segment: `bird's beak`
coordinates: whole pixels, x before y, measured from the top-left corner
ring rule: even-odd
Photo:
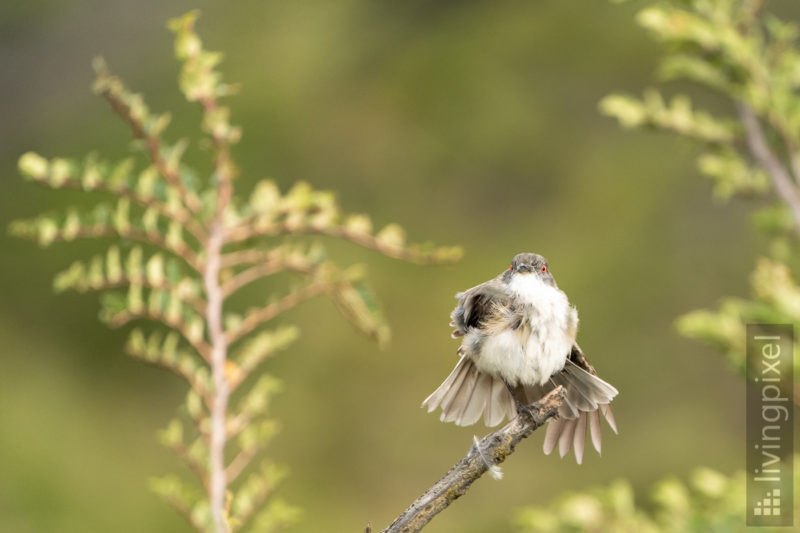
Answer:
[[[518,270],[520,272],[530,272],[532,271],[532,267],[530,265],[522,264],[523,265],[519,265]]]

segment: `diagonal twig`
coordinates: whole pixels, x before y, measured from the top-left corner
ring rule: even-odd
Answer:
[[[436,515],[465,493],[473,483],[493,466],[501,463],[513,452],[518,443],[544,424],[547,420],[556,415],[565,398],[565,389],[561,385],[544,397],[530,406],[533,416],[521,415],[516,417],[500,429],[483,438],[443,477],[414,502],[390,525],[381,533],[411,533],[419,531]]]
[[[204,339],[194,339],[190,333],[186,322],[182,319],[173,320],[161,313],[154,313],[144,308],[143,310],[136,312],[129,310],[124,310],[115,314],[106,321],[110,327],[117,328],[125,325],[134,320],[141,319],[158,322],[180,333],[183,337],[196,351],[206,362],[210,361],[211,351],[211,347]]]
[[[272,319],[281,313],[310,298],[322,293],[331,288],[331,284],[317,281],[303,287],[259,309],[248,314],[242,322],[236,329],[226,332],[226,339],[228,344],[232,344],[256,328]]]
[[[321,235],[348,240],[365,248],[377,251],[389,257],[420,264],[442,262],[451,262],[460,258],[460,251],[454,251],[449,258],[441,260],[436,259],[435,255],[404,245],[389,244],[374,235],[352,230],[344,226],[335,225],[331,226],[323,226],[311,224],[289,224],[285,222],[275,222],[265,227],[253,227],[250,221],[246,220],[236,226],[227,230],[226,237],[228,243],[237,243],[253,238],[278,236],[290,234],[302,234]]]
[[[778,195],[791,211],[796,225],[796,230],[800,233],[800,190],[783,164],[775,153],[769,148],[762,128],[757,117],[752,108],[743,103],[737,103],[738,112],[745,131],[747,142],[751,153],[758,163],[770,176]]]
[[[102,96],[108,101],[114,111],[128,123],[134,137],[143,141],[153,164],[160,175],[171,185],[179,191],[187,207],[195,213],[201,210],[202,204],[196,194],[185,186],[177,170],[169,166],[158,138],[149,134],[139,120],[135,118],[129,105],[113,90],[106,88],[101,91]]]
[[[309,262],[276,257],[243,270],[239,272],[222,285],[223,296],[227,297],[245,286],[262,278],[287,270],[308,274],[313,273],[313,265]]]

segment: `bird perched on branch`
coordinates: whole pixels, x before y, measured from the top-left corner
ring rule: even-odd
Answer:
[[[617,428],[609,404],[619,391],[600,378],[575,341],[578,324],[577,310],[571,306],[565,293],[558,288],[544,257],[534,253],[520,253],[513,258],[510,268],[493,279],[456,295],[458,304],[451,314],[454,338],[463,338],[458,352],[460,359],[449,376],[423,403],[430,412],[441,406],[441,420],[464,426],[474,424],[482,415],[487,426],[494,426],[520,412],[529,412],[528,406],[561,384],[566,390],[566,398],[556,417],[548,422],[543,447],[547,455],[558,445],[562,458],[573,447],[578,464],[582,462],[587,430],[598,453],[601,449],[600,413],[604,416],[616,434]]]

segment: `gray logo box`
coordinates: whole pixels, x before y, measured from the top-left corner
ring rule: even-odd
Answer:
[[[747,526],[793,526],[794,490],[793,484],[794,382],[794,327],[790,324],[747,324],[746,435],[747,444],[746,461],[747,484],[746,489]]]

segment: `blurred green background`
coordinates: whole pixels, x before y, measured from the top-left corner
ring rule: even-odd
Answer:
[[[622,392],[614,404],[621,435],[607,434],[602,458],[589,451],[583,466],[541,454],[541,433],[534,434],[504,466],[504,481],[480,480],[463,499],[433,521],[426,531],[510,531],[511,511],[527,504],[544,504],[564,490],[587,488],[625,476],[641,491],[670,473],[683,477],[698,464],[730,472],[744,467],[744,384],[711,349],[677,336],[672,323],[681,312],[712,305],[724,295],[745,295],[753,256],[763,245],[749,228],[746,203],[719,205],[710,200],[710,185],[697,176],[692,145],[674,137],[623,132],[595,109],[600,98],[615,89],[636,92],[653,82],[658,49],[632,21],[638,3],[616,6],[598,1],[300,1],[37,1],[0,3],[0,228],[13,219],[93,199],[27,184],[16,175],[16,160],[23,151],[80,157],[93,149],[112,159],[128,153],[129,131],[91,91],[91,59],[99,53],[156,111],[173,110],[170,137],[193,134],[200,114],[179,95],[167,18],[201,7],[200,33],[209,49],[225,51],[225,79],[242,83],[241,94],[228,102],[245,135],[234,152],[243,171],[236,187],[243,195],[258,178],[273,177],[285,189],[297,180],[336,190],[345,210],[371,213],[376,223],[401,222],[412,239],[464,245],[466,258],[452,267],[425,267],[400,263],[351,246],[334,244],[335,258],[370,263],[370,278],[393,328],[393,343],[384,352],[352,331],[329,303],[318,299],[283,318],[302,327],[302,340],[264,365],[286,385],[271,409],[284,428],[267,453],[292,469],[278,494],[306,510],[295,531],[361,531],[368,521],[381,529],[461,457],[484,428],[444,425],[418,405],[446,377],[457,359],[447,324],[454,293],[494,276],[519,251],[541,252],[581,315],[580,344],[602,375]],[[103,243],[80,243],[44,249],[1,233],[0,249],[0,532],[181,531],[183,521],[146,488],[148,477],[181,469],[177,461],[154,437],[175,412],[186,390],[180,379],[122,355],[125,331],[109,331],[97,322],[96,296],[52,294],[53,273],[103,247]],[[204,169],[207,154],[195,147],[190,159]],[[712,94],[693,95],[715,107]]]

